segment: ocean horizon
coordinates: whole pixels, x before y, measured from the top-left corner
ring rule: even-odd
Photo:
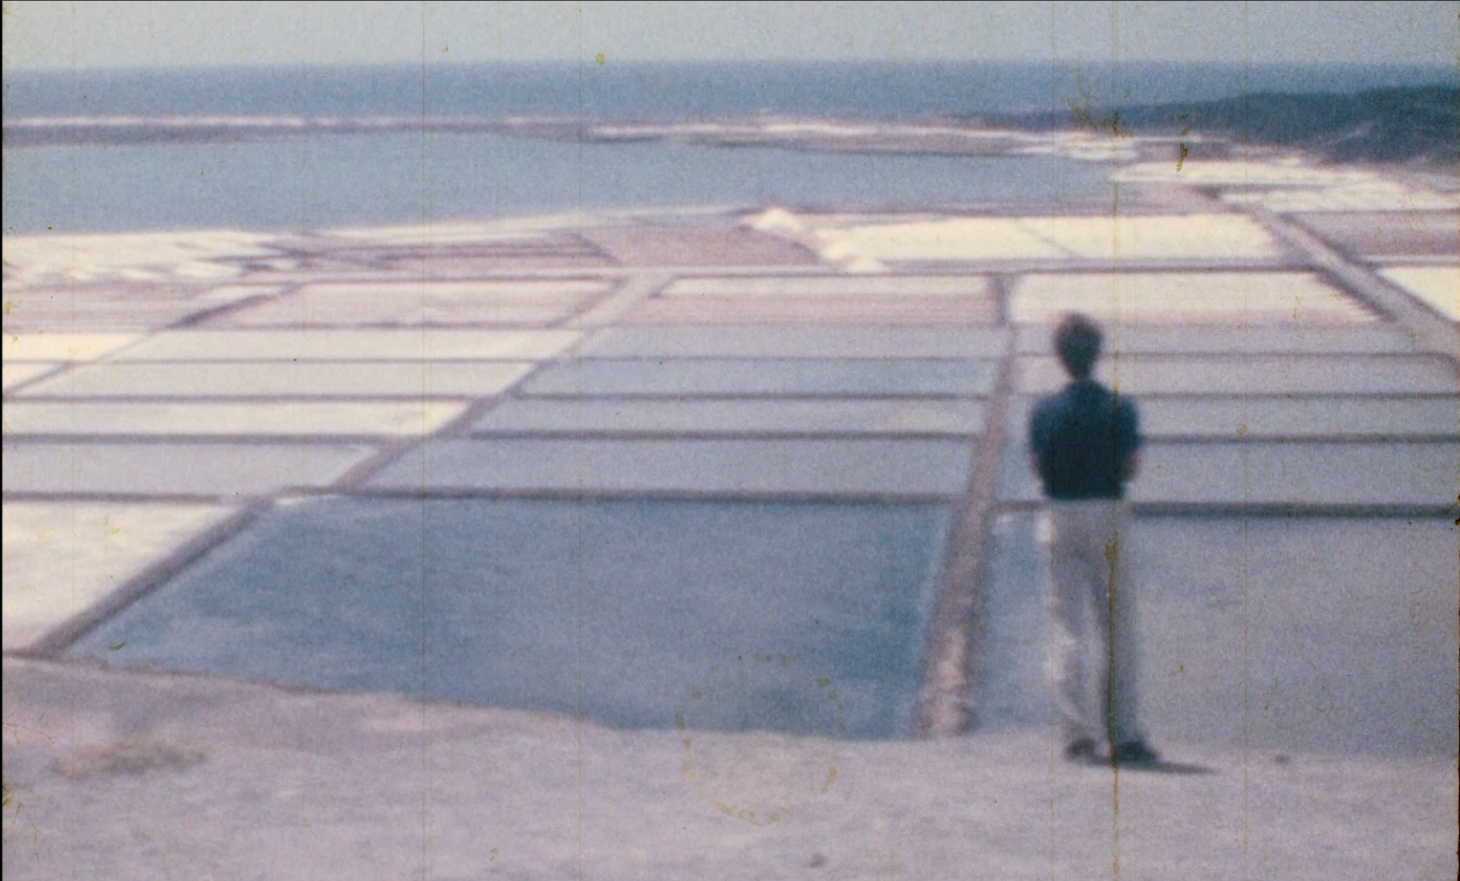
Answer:
[[[426,119],[451,119],[457,126],[524,117],[626,124],[783,117],[801,120],[916,122],[951,118],[976,124],[979,115],[1214,100],[1246,92],[1350,92],[1406,86],[1460,84],[1460,70],[1447,67],[1320,65],[807,62],[795,63],[628,63],[467,65],[221,68],[7,72],[3,106],[6,132],[63,124],[84,131],[125,124],[144,130],[143,143],[5,143],[3,225],[6,235],[215,228],[309,231],[343,225],[399,224],[581,210],[692,205],[903,208],[1029,198],[1051,203],[1088,200],[1109,192],[1109,165],[1058,155],[945,155],[886,152],[827,152],[765,144],[718,145],[652,138],[607,142],[515,136],[508,131],[432,131]],[[172,134],[203,127],[210,133],[202,142]]]
[[[1216,100],[1246,93],[1351,93],[1372,89],[1432,85],[1460,86],[1460,66],[1108,62],[610,62],[523,62],[492,64],[352,65],[106,69],[7,72],[2,106],[6,120],[30,116],[182,115],[467,115],[491,117],[526,114],[579,115],[594,119],[694,118],[768,113],[886,119],[1051,111],[1087,103],[1099,106]]]

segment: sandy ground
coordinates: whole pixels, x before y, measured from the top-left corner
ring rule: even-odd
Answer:
[[[1055,758],[1053,732],[1030,728],[933,741],[841,742],[759,733],[625,732],[551,715],[413,702],[394,696],[300,692],[216,679],[110,672],[87,666],[5,659],[4,870],[7,878],[207,879],[212,878],[811,878],[1450,879],[1456,876],[1457,768],[1449,758],[1401,762],[1162,746],[1175,758],[1207,766],[1213,773],[1185,776],[1070,766]]]

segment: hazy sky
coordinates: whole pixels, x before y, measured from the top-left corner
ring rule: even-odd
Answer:
[[[476,62],[551,59],[657,60],[662,59],[871,59],[882,60],[981,59],[1169,61],[1338,62],[1457,65],[1460,61],[1460,2],[1271,2],[911,3],[749,2],[745,3],[285,2],[46,2],[5,0],[2,56],[6,69],[240,64]]]

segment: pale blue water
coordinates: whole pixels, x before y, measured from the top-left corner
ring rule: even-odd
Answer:
[[[6,234],[224,227],[305,231],[342,225],[392,224],[595,208],[708,204],[891,207],[1027,198],[1056,202],[1100,197],[1108,191],[1107,168],[1064,159],[820,154],[761,148],[713,148],[660,143],[581,144],[484,134],[414,133],[314,136],[267,141],[131,146],[62,145],[3,150],[3,224]],[[1243,91],[1346,91],[1457,80],[1456,69],[1332,66],[953,64],[652,64],[301,68],[6,74],[4,117],[45,117],[269,115],[312,117],[455,115],[479,119],[534,114],[605,120],[728,118],[767,113],[814,117],[901,119],[1066,108],[1071,100],[1133,103],[1220,98]]]
[[[1011,197],[1073,198],[1106,191],[1109,170],[1102,166],[1054,158],[963,157],[823,154],[773,149],[699,147],[668,143],[588,144],[476,134],[407,134],[394,133],[231,144],[53,147],[6,150],[4,168],[4,224],[7,233],[226,227],[304,231],[348,225],[395,224],[553,212],[582,208],[691,205],[863,205],[871,207],[952,203]]]
[[[886,738],[908,731],[923,664],[922,646],[951,512],[943,506],[704,502],[435,499],[430,501],[332,498],[275,510],[181,576],[82,638],[75,653],[121,667],[139,665],[337,689],[392,691],[413,696],[563,713],[623,727],[778,730],[826,736]]]

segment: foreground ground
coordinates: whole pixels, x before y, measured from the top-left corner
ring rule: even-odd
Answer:
[[[322,694],[171,675],[112,674],[74,666],[8,660],[5,667],[6,749],[5,873],[10,878],[471,878],[810,878],[1447,879],[1455,873],[1456,765],[1446,758],[1398,761],[1164,745],[1212,773],[1180,776],[1069,766],[1057,759],[1051,731],[1025,729],[932,741],[852,742],[775,735],[618,731],[554,716],[408,701],[389,696]]]

